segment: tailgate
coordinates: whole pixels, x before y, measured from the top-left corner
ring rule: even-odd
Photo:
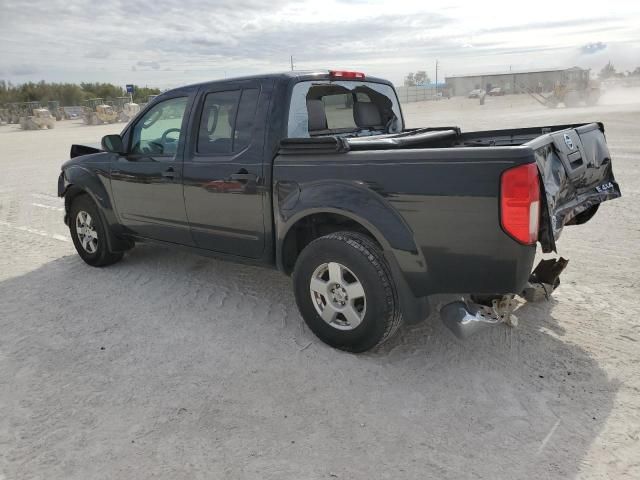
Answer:
[[[528,143],[533,149],[544,187],[543,201],[547,204],[543,207],[540,231],[540,241],[545,252],[555,250],[555,242],[559,237],[564,226],[583,223],[589,220],[602,202],[622,196],[620,189],[613,176],[611,159],[604,134],[603,124],[591,123],[571,128],[565,129],[546,134]]]

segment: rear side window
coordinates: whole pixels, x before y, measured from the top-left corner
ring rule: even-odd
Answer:
[[[254,121],[259,93],[258,89],[243,89],[241,96],[235,126],[235,130],[233,146],[233,151],[236,152],[246,148],[250,143],[253,133]]]
[[[205,155],[221,155],[239,152],[250,144],[253,133],[254,119],[259,93],[258,89],[237,90],[211,93],[206,95],[200,122],[197,146],[197,153]]]

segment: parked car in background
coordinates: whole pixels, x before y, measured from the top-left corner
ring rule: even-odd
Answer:
[[[493,87],[488,93],[489,96],[502,96],[505,94],[504,90],[500,87]]]
[[[486,93],[485,92],[483,89],[473,89],[475,90],[471,90],[468,95],[468,98],[479,98]]]

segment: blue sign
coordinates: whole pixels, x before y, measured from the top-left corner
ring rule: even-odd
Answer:
[[[127,84],[126,87],[126,92],[129,94],[133,94],[134,92],[134,85],[130,84]]]

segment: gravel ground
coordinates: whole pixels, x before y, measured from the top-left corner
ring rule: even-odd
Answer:
[[[459,125],[466,130],[603,120],[624,198],[606,203],[588,225],[567,228],[559,244],[560,253],[571,260],[560,287],[551,302],[519,307],[519,328],[497,327],[461,343],[451,337],[435,316],[419,326],[406,328],[380,350],[364,355],[347,354],[324,346],[305,328],[295,306],[289,278],[273,271],[223,262],[149,246],[136,247],[121,263],[105,269],[88,268],[75,254],[62,218],[62,203],[55,195],[57,175],[72,142],[93,143],[122,126],[85,126],[77,122],[59,122],[55,130],[26,132],[9,125],[0,129],[0,480],[27,479],[206,478],[291,479],[640,478],[640,305],[639,301],[640,179],[638,135],[640,104],[629,91],[608,94],[597,108],[547,110],[522,95],[488,99],[482,108],[476,100],[458,99],[409,104],[404,109],[410,126]]]

